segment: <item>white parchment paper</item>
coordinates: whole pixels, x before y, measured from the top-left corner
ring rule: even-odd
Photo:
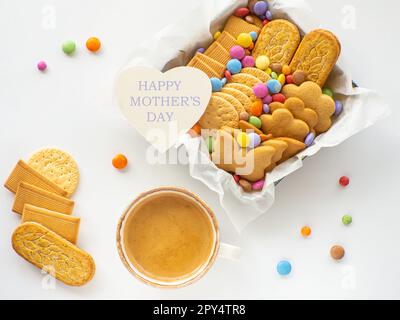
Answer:
[[[208,152],[200,142],[200,138],[192,138],[187,135],[182,142],[188,153],[190,175],[206,184],[211,189],[218,193],[221,205],[225,210],[238,231],[242,231],[246,225],[268,210],[274,202],[275,192],[275,183],[301,167],[303,158],[316,154],[321,148],[336,146],[353,135],[368,127],[389,114],[389,109],[380,96],[371,90],[363,88],[353,88],[351,75],[345,61],[345,57],[342,56],[326,85],[335,92],[335,97],[343,102],[344,109],[328,132],[317,137],[313,145],[296,156],[277,167],[266,177],[266,183],[262,192],[246,193],[234,182],[231,174],[218,169],[209,159]],[[246,5],[248,1],[226,0],[202,0],[197,8],[190,14],[182,20],[163,29],[154,37],[136,49],[126,67],[133,66],[149,66],[164,70],[186,64],[198,47],[206,47],[213,41],[211,36],[216,30],[221,30],[225,21],[233,12],[235,8]],[[271,10],[275,18],[285,18],[295,23],[303,33],[319,28],[321,24],[314,18],[309,7],[304,0],[277,0],[269,1]]]

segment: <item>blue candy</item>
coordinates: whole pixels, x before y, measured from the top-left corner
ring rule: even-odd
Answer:
[[[270,108],[268,104],[264,104],[263,107],[263,112],[267,114],[270,112]]]
[[[337,100],[336,102],[335,100],[335,111],[334,116],[338,116],[342,111],[343,109],[343,105],[341,101]]]
[[[277,80],[276,79],[272,79],[267,82],[267,86],[270,94],[276,94],[280,92],[282,88],[282,87],[281,83]]]
[[[253,12],[257,15],[264,15],[268,8],[268,4],[266,2],[262,1],[258,1],[254,4],[253,8]]]
[[[225,77],[221,79],[222,88],[224,85],[225,87],[226,82],[227,84],[227,80]]]
[[[268,19],[270,21],[271,21],[273,17],[271,11],[268,10],[265,14],[267,20]]]
[[[252,133],[248,133],[248,136],[250,141],[248,147],[251,148],[255,148],[261,144],[261,138],[257,133],[251,132]]]
[[[242,66],[241,62],[237,59],[231,59],[227,64],[227,70],[230,71],[231,74],[236,74],[241,72]]]
[[[289,274],[290,274],[292,268],[291,263],[285,260],[281,260],[277,265],[277,271],[280,275],[285,276]]]
[[[249,33],[254,43],[257,39],[258,37],[258,36],[257,32],[253,31],[252,31]]]
[[[304,142],[306,146],[309,146],[307,147],[311,146],[315,138],[315,134],[312,132],[310,133],[306,136],[306,137]]]
[[[210,78],[211,83],[212,87],[212,91],[215,92],[217,92],[221,90],[222,88],[222,83],[220,79],[213,77],[214,78]]]

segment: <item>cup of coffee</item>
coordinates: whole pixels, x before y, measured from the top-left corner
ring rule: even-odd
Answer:
[[[130,273],[147,284],[165,288],[176,288],[188,285],[201,278],[210,269],[218,255],[231,259],[237,260],[240,254],[240,248],[220,243],[218,223],[213,212],[199,197],[186,190],[173,187],[161,187],[142,193],[132,202],[120,218],[117,229],[117,246],[121,260]]]

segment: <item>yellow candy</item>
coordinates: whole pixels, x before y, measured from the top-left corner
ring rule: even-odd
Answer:
[[[221,34],[221,33],[222,32],[218,31],[216,32],[215,32],[213,37],[215,41],[216,40],[217,40]]]
[[[243,148],[247,148],[250,142],[250,140],[247,134],[243,132],[239,132],[241,133],[238,133],[236,138],[239,145]]]
[[[272,69],[268,67],[265,71],[268,75],[271,75],[272,73]]]
[[[252,37],[251,37],[249,33],[242,33],[238,35],[237,40],[237,44],[243,47],[243,48],[247,48],[251,46],[253,43]]]
[[[282,86],[285,84],[286,80],[286,78],[284,74],[280,74],[278,77],[278,81],[280,82]]]
[[[255,62],[255,64],[258,69],[265,70],[269,67],[270,63],[270,61],[268,57],[264,55],[260,55],[262,56],[258,56]]]

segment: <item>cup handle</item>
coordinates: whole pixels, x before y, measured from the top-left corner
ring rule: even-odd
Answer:
[[[240,261],[241,255],[241,248],[239,247],[224,243],[221,242],[220,245],[218,255],[218,257],[225,258],[223,259],[228,259],[234,261]]]

